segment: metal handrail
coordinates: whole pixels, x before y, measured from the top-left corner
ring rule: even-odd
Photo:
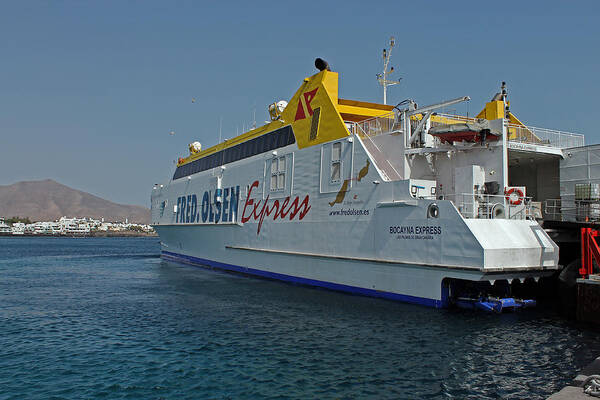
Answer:
[[[522,198],[521,204],[511,206],[504,195],[475,194],[473,193],[456,193],[454,194],[444,194],[437,197],[433,196],[420,196],[420,198],[442,200],[449,200],[453,203],[464,218],[469,219],[496,219],[494,218],[521,220],[526,219],[535,219],[534,207],[531,197],[526,196]],[[501,209],[502,212],[497,212]]]
[[[561,148],[578,147],[585,145],[585,138],[583,134],[562,131],[544,128],[516,124],[510,123],[505,120],[509,142],[524,143]],[[402,130],[394,128],[401,126],[399,116],[395,111],[354,123],[360,127],[366,136],[375,136]],[[468,122],[472,122],[477,119],[460,115],[441,113],[435,113],[436,117],[453,121]],[[445,123],[433,120],[431,126],[441,125]]]
[[[371,154],[375,162],[378,166],[383,175],[386,180],[391,180],[395,177],[400,177],[400,175],[394,166],[392,165],[376,143],[373,141],[372,136],[367,134],[359,124],[360,123],[354,123],[354,134],[357,135],[360,140],[367,140],[373,147],[377,154]],[[394,176],[390,176],[391,173]]]
[[[549,199],[544,201],[544,207],[545,219],[549,220],[558,221],[583,222],[600,222],[600,205],[598,201],[575,200]]]
[[[436,114],[431,117],[436,117],[455,121],[466,122],[473,122],[477,119],[475,118],[459,115],[444,113],[434,113]],[[432,121],[432,126],[436,125],[440,125],[445,124],[442,122]]]
[[[577,147],[583,146],[585,142],[584,135],[580,134],[549,129],[530,126],[518,125],[519,124],[506,123],[508,134],[508,139],[510,142],[525,143],[562,148]]]
[[[382,134],[386,134],[398,131],[402,131],[398,129],[393,129],[400,124],[401,119],[398,118],[395,112],[391,112],[374,117],[358,122],[354,123],[357,127],[361,129],[363,134],[370,137],[377,136]]]

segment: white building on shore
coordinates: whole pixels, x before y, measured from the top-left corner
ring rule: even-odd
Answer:
[[[0,234],[25,235],[51,235],[56,236],[60,235],[71,236],[83,236],[92,234],[94,232],[118,232],[135,231],[147,233],[155,232],[150,225],[129,223],[127,220],[124,222],[105,222],[103,217],[102,219],[68,217],[64,216],[56,221],[41,221],[28,224],[20,222],[13,223],[12,225],[6,224],[4,218],[0,218]]]
[[[12,232],[11,227],[7,224],[5,222],[4,218],[0,218],[0,234],[11,234]]]
[[[63,216],[59,219],[58,223],[60,224],[60,233],[64,235],[82,235],[89,234],[91,231],[90,223],[88,222],[86,218],[68,218]]]
[[[25,233],[25,224],[20,222],[19,222],[12,224],[12,234],[15,235],[24,235]]]

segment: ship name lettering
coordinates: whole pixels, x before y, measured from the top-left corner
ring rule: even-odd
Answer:
[[[236,187],[226,188],[223,191],[222,201],[218,201],[218,192],[205,191],[203,195],[200,210],[198,210],[198,198],[196,194],[185,195],[177,198],[177,209],[175,219],[175,223],[206,223],[235,222],[238,209],[239,199],[239,186]]]
[[[290,196],[286,196],[281,203],[277,198],[269,205],[269,195],[263,200],[258,200],[250,198],[253,189],[259,186],[259,181],[254,181],[249,188],[247,196],[242,213],[241,222],[245,223],[251,220],[258,221],[257,231],[257,235],[259,234],[265,217],[273,215],[272,219],[277,220],[278,218],[285,219],[289,215],[289,221],[293,220],[297,214],[300,221],[304,218],[311,208],[309,204],[309,195],[306,195],[301,203],[299,195],[295,197],[290,204]]]
[[[389,234],[406,234],[415,235],[413,234],[422,235],[442,235],[442,226],[389,226]]]
[[[198,220],[197,211],[197,198],[195,194],[190,195],[178,197],[177,204],[176,223],[193,223]]]

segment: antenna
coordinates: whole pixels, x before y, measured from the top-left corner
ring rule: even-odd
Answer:
[[[256,129],[256,101],[253,106],[253,120],[252,129]]]
[[[504,81],[502,81],[501,87],[501,91],[502,99],[504,103],[505,107],[505,118],[509,118],[510,110],[509,106],[509,102],[507,100],[507,91],[506,82]]]
[[[221,143],[222,137],[222,116],[220,117],[219,130],[219,144]]]
[[[387,79],[389,75],[395,70],[392,66],[388,72],[389,63],[391,56],[393,47],[395,46],[395,38],[392,36],[390,39],[389,50],[383,49],[383,57],[384,63],[383,68],[383,72],[376,75],[378,81],[383,87],[383,104],[387,104],[387,87],[395,85],[400,83],[401,78],[397,81]]]

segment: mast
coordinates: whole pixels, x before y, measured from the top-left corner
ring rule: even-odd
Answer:
[[[383,86],[383,104],[387,104],[387,87],[395,85],[400,83],[400,80],[397,81],[388,79],[388,75],[389,75],[395,70],[392,66],[388,72],[389,63],[391,56],[392,50],[395,45],[395,40],[393,36],[390,39],[389,50],[383,49],[383,59],[384,63],[383,68],[383,72],[376,75],[379,84]]]

